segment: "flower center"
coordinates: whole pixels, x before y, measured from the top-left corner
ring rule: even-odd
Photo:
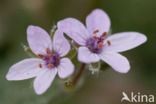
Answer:
[[[86,41],[86,45],[90,50],[91,52],[96,53],[101,53],[104,45],[103,43],[106,35],[108,34],[105,32],[99,37],[95,36],[97,35],[95,34],[99,32],[99,30],[94,30],[96,31],[92,31],[94,32],[92,33],[96,35],[90,38]],[[109,47],[111,44],[111,43],[108,39],[107,43]]]
[[[51,69],[58,66],[60,62],[60,58],[58,53],[52,54],[52,53],[48,47],[46,50],[46,54],[42,55],[44,54],[38,54],[38,56],[44,60],[44,66],[45,66],[50,69]],[[42,64],[39,64],[39,67],[42,68]]]

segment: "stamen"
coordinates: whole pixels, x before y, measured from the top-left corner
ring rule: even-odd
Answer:
[[[105,38],[104,37],[106,36],[107,32],[103,32],[105,33],[102,33],[101,37]]]
[[[52,64],[48,64],[48,68],[50,69],[54,68],[54,65]]]
[[[93,34],[95,34],[99,32],[98,28],[97,30],[95,30],[94,29]]]
[[[48,57],[51,58],[54,56],[51,54],[50,53]]]
[[[40,67],[38,68],[42,68],[42,64],[37,65]]]
[[[107,40],[107,41],[108,46],[112,45],[111,44],[110,40]]]
[[[50,53],[50,49],[48,48],[46,48],[46,52],[49,53]]]
[[[44,55],[43,54],[39,54],[37,55],[41,58],[44,58]]]
[[[99,38],[95,36],[92,38],[95,40],[99,40]]]
[[[101,42],[98,43],[98,48],[102,49],[101,48],[103,47],[103,43]]]

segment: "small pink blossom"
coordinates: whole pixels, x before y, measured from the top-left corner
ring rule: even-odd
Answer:
[[[123,56],[118,53],[124,51],[129,50],[138,46],[142,44],[147,40],[146,36],[140,33],[136,32],[123,32],[114,34],[106,38],[106,36],[110,30],[110,20],[108,16],[103,10],[97,9],[87,16],[86,21],[86,27],[79,21],[73,18],[68,18],[61,21],[57,23],[58,28],[65,33],[76,42],[80,45],[80,48],[78,50],[78,60],[85,63],[94,63],[100,61],[98,60],[102,60],[108,64],[115,70],[121,73],[126,73],[129,71],[130,67],[129,62],[126,57]]]
[[[35,26],[29,26],[27,30],[27,39],[30,47],[34,53],[40,57],[41,58],[31,58],[25,59],[15,64],[10,68],[8,73],[6,76],[7,80],[22,80],[31,78],[36,77],[34,81],[34,89],[37,94],[41,94],[45,92],[50,86],[54,79],[57,73],[60,78],[65,78],[72,74],[74,70],[74,66],[70,60],[71,59],[65,58],[61,58],[64,56],[68,53],[70,49],[70,45],[66,39],[64,37],[62,32],[58,30],[56,30],[53,40],[53,43],[48,33],[46,31],[39,27]]]

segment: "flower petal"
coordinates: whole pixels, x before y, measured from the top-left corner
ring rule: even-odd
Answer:
[[[108,39],[111,43],[111,45],[109,46],[105,46],[108,47],[104,50],[106,51],[111,51],[122,52],[128,50],[129,50],[138,46],[144,43],[145,41],[146,43],[147,38],[146,36],[140,33],[136,32],[124,32],[120,33],[117,33],[113,35],[112,35],[106,39],[105,43],[106,43]]]
[[[130,70],[130,66],[129,62],[126,57],[123,56],[117,53],[113,53],[109,52],[110,53],[106,52],[103,52],[100,56],[102,60],[108,64],[116,71],[122,73],[126,73]]]
[[[109,17],[103,10],[99,9],[96,9],[94,10],[87,16],[86,21],[87,28],[91,35],[93,32],[93,31],[98,30],[99,30],[99,33],[96,35],[100,35],[99,36],[103,34],[101,33],[108,32],[109,32],[110,26],[110,21]]]
[[[27,79],[32,78],[38,75],[38,74],[41,70],[38,65],[43,62],[41,59],[33,58],[28,58],[30,59],[25,59],[15,64],[10,68],[8,74],[7,72],[6,79],[9,80],[23,80]]]
[[[38,75],[34,81],[34,88],[35,92],[39,95],[44,93],[50,86],[54,79],[57,73],[57,69],[55,68],[53,69],[44,69],[44,71],[39,74],[41,75]]]
[[[62,20],[58,22],[57,27],[58,25],[58,29],[59,29],[65,33],[76,42],[81,45],[85,45],[86,44],[86,40],[89,38],[89,34],[87,30],[83,24],[79,21],[73,18],[68,18],[63,20]]]
[[[66,55],[69,51],[70,49],[70,45],[67,39],[63,36],[63,32],[59,30],[58,29],[55,33],[53,40],[53,47],[56,53],[57,51],[61,57]]]
[[[46,48],[49,48],[51,51],[52,47],[52,44],[51,39],[48,33],[43,29],[37,26],[29,26],[27,29],[27,39],[30,47],[35,54],[45,54],[46,52]]]
[[[73,73],[74,69],[74,66],[71,61],[67,58],[64,58],[60,60],[60,64],[57,69],[58,69],[58,74],[60,78],[65,78],[69,76]]]
[[[78,60],[81,62],[88,63],[92,63],[97,62],[101,59],[99,57],[96,53],[92,53],[88,48],[84,47],[80,47],[78,51]]]

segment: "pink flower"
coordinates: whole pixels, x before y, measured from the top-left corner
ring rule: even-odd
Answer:
[[[46,31],[39,27],[35,26],[29,26],[27,30],[27,39],[30,47],[34,53],[40,57],[41,58],[31,58],[25,59],[17,63],[11,67],[7,75],[6,76],[7,80],[23,80],[31,78],[36,77],[34,81],[34,89],[37,94],[41,94],[43,93],[49,88],[57,73],[60,78],[65,78],[72,74],[74,70],[74,66],[70,60],[71,59],[65,58],[61,58],[64,56],[68,53],[70,49],[70,45],[66,39],[64,37],[62,32],[58,30],[55,33],[54,37],[53,42],[52,42],[50,37]]]
[[[94,63],[100,61],[98,60],[102,60],[108,64],[115,70],[121,73],[126,73],[129,71],[130,67],[129,62],[126,57],[123,56],[118,53],[124,51],[129,50],[138,46],[145,42],[147,40],[146,36],[140,33],[136,32],[123,32],[114,34],[106,38],[107,33],[108,34],[110,27],[110,20],[107,14],[103,11],[99,9],[97,9],[87,16],[86,21],[86,27],[80,22],[77,20],[73,18],[68,18],[61,21],[57,24],[59,29],[65,33],[76,42],[80,45],[79,49],[78,50],[78,60],[85,63]]]

